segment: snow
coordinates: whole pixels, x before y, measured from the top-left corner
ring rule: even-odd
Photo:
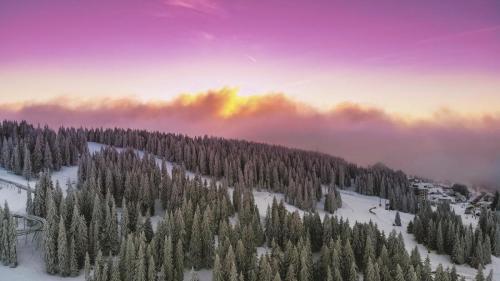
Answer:
[[[453,265],[448,255],[440,255],[433,251],[429,253],[423,245],[417,243],[413,235],[406,232],[407,225],[413,219],[414,215],[400,212],[402,227],[392,226],[396,212],[379,207],[379,197],[363,195],[347,190],[339,190],[342,197],[342,207],[337,210],[334,215],[348,220],[352,224],[356,222],[366,223],[371,221],[377,225],[380,230],[384,231],[387,235],[393,230],[401,233],[405,242],[406,250],[411,251],[416,245],[423,259],[429,254],[432,268],[436,268],[438,264],[442,264],[445,268]],[[63,278],[46,274],[43,265],[43,261],[37,248],[30,240],[26,242],[24,238],[20,238],[18,246],[19,266],[15,269],[0,265],[0,276],[7,276],[7,280],[38,280],[42,281],[67,280],[83,280],[83,274],[76,278]],[[25,213],[26,191],[9,186],[0,185],[0,202],[7,201],[12,211],[21,213]],[[267,207],[271,205],[274,197],[279,201],[284,199],[284,195],[265,191],[254,191],[255,202],[262,217],[266,215]],[[65,167],[60,171],[52,173],[53,181],[59,181],[64,191],[67,181],[76,182],[77,176],[77,166],[72,167]],[[476,225],[478,220],[472,216],[464,214],[466,204],[453,204],[452,207],[457,214],[461,215],[464,223]],[[500,281],[500,259],[492,256],[492,263],[488,265],[484,271],[487,275],[490,269],[497,269],[494,273],[493,280]],[[455,265],[458,273],[470,280],[475,276],[476,270],[467,265]],[[0,177],[15,182],[26,185],[26,180],[3,169],[0,169]],[[158,223],[162,218],[163,213],[157,201],[156,207],[158,215],[151,217],[153,228],[156,229]],[[200,280],[205,281],[211,280],[212,270],[201,270],[197,272]],[[97,152],[107,145],[89,142],[88,146],[91,153]],[[327,213],[323,211],[324,199],[315,205],[322,220]],[[305,215],[303,211],[292,205],[284,203],[286,209],[291,212],[297,211],[301,217]],[[260,256],[270,250],[260,246],[257,251]],[[184,276],[184,280],[191,280],[191,270],[187,270]],[[167,162],[167,168],[170,173],[175,164]],[[162,159],[156,156],[156,164],[161,165]],[[188,172],[187,175],[191,178],[195,177],[194,173]],[[142,157],[145,152],[137,150],[138,155]],[[231,223],[235,223],[237,218],[232,216]],[[372,210],[375,214],[368,212],[371,207],[376,207]],[[229,188],[228,193],[232,195],[233,189]],[[34,181],[30,181],[30,186],[34,187]],[[209,177],[201,177],[205,180],[209,180]],[[116,149],[120,151],[124,149],[120,148]]]
[[[0,265],[0,280],[25,281],[57,281],[61,280],[74,281],[81,281],[85,279],[83,273],[76,277],[63,277],[47,274],[45,270],[42,253],[39,249],[40,247],[37,242],[32,240],[31,234],[27,240],[25,237],[19,237],[17,246],[18,254],[18,259],[19,265],[15,268],[11,268],[7,266]]]
[[[423,259],[428,255],[429,256],[433,270],[440,264],[445,268],[454,266],[449,256],[437,254],[435,251],[428,252],[424,245],[418,244],[413,235],[406,232],[408,223],[414,218],[414,215],[400,212],[400,215],[402,223],[402,227],[393,226],[396,211],[390,210],[386,210],[383,206],[379,208],[379,197],[373,196],[362,195],[353,191],[345,190],[339,190],[342,198],[342,207],[337,210],[334,215],[340,218],[348,219],[352,226],[353,222],[367,223],[371,221],[377,225],[379,229],[388,235],[393,230],[402,234],[405,244],[406,249],[409,253],[416,245]],[[259,210],[260,215],[263,217],[267,214],[267,207],[272,205],[273,197],[279,201],[284,199],[284,195],[262,191],[254,191],[255,202]],[[493,280],[500,280],[500,258],[492,256],[492,263],[486,266],[485,274],[488,274],[490,269],[494,269]],[[455,265],[458,274],[463,275],[468,280],[473,280],[477,270],[467,265]],[[463,221],[465,223],[477,224],[477,219],[464,214],[465,204],[456,204],[452,206],[457,214],[462,215]],[[322,220],[327,213],[323,209],[324,199],[315,206]],[[287,203],[284,203],[285,208],[291,212],[297,211],[302,218],[305,212]],[[368,212],[371,207],[375,207],[372,211],[376,214],[375,215]]]
[[[478,220],[477,216],[470,214],[465,214],[465,210],[468,204],[469,203],[460,203],[456,204],[451,204],[451,208],[454,210],[455,214],[460,215],[463,223],[467,225],[472,224],[473,228],[474,226],[475,228],[478,223]]]
[[[36,180],[27,181],[24,177],[17,175],[3,168],[0,168],[0,178],[3,179],[20,184],[24,185],[28,185],[28,184],[33,187],[35,185],[36,181]]]
[[[184,273],[184,281],[190,281],[194,272],[196,272],[200,281],[211,281],[212,279],[212,270],[204,269],[203,269],[196,271],[192,270],[186,271]]]
[[[26,200],[27,198],[26,191],[10,186],[9,187],[1,186],[0,189],[0,202],[3,208],[4,202],[7,202],[10,210],[15,213],[19,213],[21,214],[25,213],[26,207]]]
[[[27,196],[26,191],[0,181],[0,203],[2,204],[7,201],[10,209],[14,212],[21,213],[25,213]],[[52,173],[52,181],[55,186],[58,181],[64,194],[66,194],[68,179],[72,184],[76,184],[78,166],[72,166],[70,167],[64,167],[60,170]],[[33,188],[34,188],[37,180],[32,180],[28,181],[21,176],[13,174],[13,173],[2,168],[0,168],[0,179],[3,179]]]

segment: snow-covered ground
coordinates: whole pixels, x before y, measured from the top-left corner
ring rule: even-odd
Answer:
[[[387,210],[383,207],[379,207],[379,197],[363,195],[352,191],[344,190],[340,190],[342,201],[342,208],[338,209],[334,215],[345,219],[349,219],[351,226],[355,222],[367,223],[371,221],[377,224],[378,228],[388,234],[393,230],[401,233],[405,242],[406,250],[411,251],[416,245],[423,259],[428,255],[431,261],[432,268],[435,269],[440,263],[444,268],[453,266],[450,257],[446,255],[440,255],[433,251],[429,252],[424,245],[417,243],[413,235],[406,232],[408,223],[414,218],[414,214],[400,213],[402,223],[402,227],[392,226],[397,211]],[[271,205],[274,197],[279,201],[284,198],[283,194],[275,194],[267,192],[256,192],[254,194],[255,200],[261,216],[265,216],[267,211],[267,206]],[[500,258],[492,256],[492,263],[486,266],[485,273],[487,274],[490,269],[494,269],[493,280],[500,281]],[[475,269],[467,265],[455,265],[458,273],[464,276],[468,280],[472,280],[477,272]],[[465,206],[458,204],[452,206],[456,213],[462,215],[464,223],[470,223],[477,224],[477,220],[471,216],[464,215]],[[285,203],[286,209],[291,212],[298,211],[302,217],[304,212],[296,207]],[[326,214],[323,209],[323,200],[317,204],[317,210],[321,218]],[[372,211],[376,214],[375,215],[368,212],[371,207],[376,207]]]
[[[65,278],[47,274],[44,267],[42,252],[37,249],[41,247],[31,240],[31,236],[27,239],[24,237],[18,239],[18,259],[19,265],[15,268],[11,268],[6,266],[0,265],[0,280],[17,281],[61,281],[63,280],[80,281],[84,280],[83,270],[80,275],[76,277],[69,277]]]
[[[416,243],[413,235],[406,233],[406,227],[414,216],[410,214],[400,213],[402,224],[401,228],[393,225],[396,212],[379,207],[379,197],[362,195],[352,191],[340,190],[342,198],[342,208],[338,209],[334,215],[348,220],[352,223],[357,222],[367,222],[371,221],[377,224],[379,228],[388,234],[393,230],[401,232],[405,241],[406,249],[410,251],[417,246],[423,259],[428,253],[433,269],[440,263],[445,267],[452,267],[451,259],[446,255],[439,255],[433,251],[429,253],[423,245]],[[0,276],[9,276],[8,280],[33,280],[50,281],[67,279],[46,274],[43,267],[43,261],[40,253],[30,241],[26,242],[24,238],[20,238],[18,252],[20,266],[14,269],[0,265]],[[24,190],[19,191],[16,187],[0,187],[0,202],[8,201],[11,210],[21,213],[25,213],[26,195]],[[271,205],[274,197],[279,201],[284,199],[284,195],[262,191],[254,191],[255,202],[262,217],[266,215],[267,207]],[[53,181],[59,181],[64,191],[66,181],[76,182],[77,176],[77,166],[72,167],[65,167],[60,171],[53,173]],[[500,259],[492,256],[492,263],[486,267],[486,273],[495,268],[493,280],[500,281]],[[464,214],[465,204],[452,205],[456,213],[462,215],[464,223],[477,224],[477,219]],[[475,276],[476,270],[467,265],[456,266],[457,272],[470,280]],[[21,177],[0,169],[0,177],[26,185],[27,181]],[[211,281],[211,270],[202,270],[197,273],[201,281]],[[98,151],[106,145],[95,143],[89,143],[89,149],[91,153]],[[157,215],[151,218],[154,229],[162,218],[160,210]],[[285,203],[286,209],[291,212],[298,211],[302,217],[304,212],[296,207]],[[323,200],[316,206],[321,219],[327,214],[323,211]],[[263,254],[269,249],[258,247],[258,253]],[[185,274],[185,280],[190,280],[191,273],[189,269]],[[170,173],[174,165],[167,162],[167,167]],[[83,275],[79,276],[70,280],[83,280]],[[161,158],[156,157],[156,163],[161,166]],[[375,215],[368,212],[373,206]],[[194,173],[188,173],[188,177],[194,177]],[[141,151],[137,152],[141,156],[145,153]],[[30,186],[34,187],[34,182],[30,182]],[[230,195],[233,191],[230,187],[229,191]],[[155,208],[159,209],[158,203]]]
[[[15,187],[11,185],[0,182],[0,203],[3,204],[7,201],[10,209],[15,212],[24,213],[26,208],[26,202],[27,198],[26,191]],[[78,166],[72,166],[70,167],[64,167],[59,171],[52,173],[52,180],[54,184],[59,183],[64,193],[66,192],[66,187],[69,180],[72,184],[76,183]],[[16,183],[34,188],[37,180],[32,180],[28,181],[24,178],[22,176],[16,175],[0,167],[0,179],[5,179]]]

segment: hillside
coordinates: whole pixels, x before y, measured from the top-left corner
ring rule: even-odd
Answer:
[[[406,233],[406,228],[409,222],[413,219],[414,215],[407,213],[401,213],[402,227],[393,226],[396,211],[379,207],[380,197],[360,194],[356,191],[364,191],[369,194],[366,187],[374,187],[373,174],[364,174],[369,170],[350,165],[351,170],[358,174],[357,179],[351,179],[349,186],[340,187],[336,181],[333,185],[339,188],[342,204],[334,213],[334,217],[350,222],[351,227],[356,227],[356,223],[374,223],[378,229],[388,235],[392,231],[401,232],[405,250],[410,253],[416,245],[422,257],[427,256],[427,250],[421,245],[417,245],[413,235]],[[81,180],[89,176],[98,176],[93,174],[81,175],[95,169],[90,166],[83,167],[85,161],[98,163],[105,159],[111,163],[120,163],[119,157],[123,154],[124,159],[130,159],[131,155],[126,156],[130,151],[119,147],[109,150],[104,144],[89,142],[87,151],[84,155],[84,160],[80,162],[80,172],[78,166],[63,167],[51,174],[53,185],[60,184],[63,199],[69,194],[73,194],[75,189],[86,190],[92,187],[87,185]],[[43,254],[43,244],[39,239],[34,242],[29,238],[20,237],[18,241],[18,261],[20,265],[16,268],[0,267],[0,273],[4,272],[16,280],[57,280],[61,277],[45,274]],[[321,220],[330,215],[323,210],[325,198],[322,196],[305,210],[301,209],[304,205],[294,206],[281,189],[256,188],[252,190],[252,200],[261,222],[266,221],[268,216],[268,207],[273,206],[273,199],[285,201],[284,206],[288,212],[296,213],[305,220],[311,210],[317,212]],[[146,146],[135,144],[136,149],[132,153],[138,156],[137,163],[147,169],[148,162],[152,162],[155,167],[168,174],[172,181],[184,174],[187,180],[184,184],[195,183],[200,179],[207,182],[213,182],[222,189],[227,184],[226,177],[215,177],[211,175],[210,168],[206,170],[203,177],[198,177],[196,172],[178,172],[181,167],[187,165],[182,161],[165,161],[165,157],[156,157],[153,153],[144,151]],[[0,192],[0,201],[7,201],[11,210],[16,213],[26,213],[26,193],[8,185],[2,185]],[[161,199],[154,199],[153,212],[150,218],[152,229],[157,232],[161,230],[166,218],[164,206]],[[446,268],[453,266],[449,257],[431,252],[429,256],[433,271],[441,264]],[[243,181],[233,179],[233,185],[227,186],[227,197],[234,206],[235,188],[245,196],[245,191],[241,190]],[[0,178],[26,185],[28,180],[3,169],[0,172]],[[457,273],[470,280],[475,276],[476,270],[466,265],[456,266]],[[231,227],[238,227],[242,222],[240,218],[241,214],[237,211],[228,217]],[[200,268],[198,272],[201,280],[212,280],[212,274],[211,270]],[[257,246],[256,251],[260,256],[265,253],[270,253],[274,251],[268,244]],[[342,160],[312,153],[315,157],[319,157],[320,161],[346,163]],[[492,263],[486,266],[486,273],[492,268],[500,267],[500,259],[493,257]],[[320,194],[325,194],[332,188],[330,184],[320,183]],[[461,205],[454,205],[455,212],[464,216],[465,208]],[[292,150],[292,154],[297,153],[300,160],[306,152]],[[166,159],[179,160],[183,157],[167,155]],[[118,218],[123,217],[123,208],[117,208]],[[191,276],[187,268],[183,278],[189,280]],[[468,222],[477,224],[477,219],[467,218]],[[192,164],[195,170],[199,171],[201,167],[197,164]],[[67,182],[71,182],[71,193],[67,189]],[[37,184],[32,180],[28,184],[33,187]],[[74,280],[83,280],[83,273]],[[102,190],[103,200],[107,195],[106,191]],[[388,172],[379,170],[379,175]],[[495,271],[494,280],[499,277]],[[238,147],[246,142],[238,142]],[[260,144],[254,144],[260,147],[266,145]],[[374,169],[386,169],[378,166]],[[282,151],[286,148],[277,148]],[[359,182],[363,187],[357,186]],[[154,150],[153,146],[148,150]]]

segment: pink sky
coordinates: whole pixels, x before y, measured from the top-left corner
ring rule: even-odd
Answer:
[[[62,113],[77,112],[64,123],[74,125],[143,125],[148,128],[183,131],[192,134],[210,133],[286,144],[333,153],[364,164],[381,160],[413,172],[440,177],[457,177],[464,174],[458,163],[470,162],[467,175],[460,179],[494,181],[500,172],[498,124],[500,110],[500,2],[492,0],[393,1],[203,0],[19,0],[0,1],[0,106],[5,110],[1,115],[55,125],[63,119]],[[222,91],[226,88],[237,89],[236,110],[224,103],[224,113],[208,118],[209,122],[191,122],[196,105],[176,104],[179,95]],[[369,123],[343,122],[346,112],[338,113],[345,103],[380,114],[368,114]],[[276,107],[276,98],[265,104],[257,95],[273,98],[276,94],[310,114],[305,117],[292,110]],[[173,103],[182,113],[178,118],[183,127],[156,125],[163,122],[156,117],[169,118],[176,112]],[[280,130],[256,126],[256,113],[272,118],[268,123],[280,126]],[[99,105],[103,98],[128,102],[114,104],[109,118]],[[419,148],[433,154],[410,163],[409,158],[419,156]],[[372,138],[384,149],[370,151]],[[265,111],[282,110],[289,118]],[[295,124],[285,124],[288,119],[303,125],[295,131]],[[235,130],[226,128],[236,124],[245,129]],[[424,143],[414,140],[428,137]],[[203,108],[216,105],[203,103]],[[390,147],[399,149],[395,155]],[[457,147],[447,144],[456,141]]]
[[[185,92],[191,93],[236,86],[245,95],[279,92],[325,109],[346,101],[381,107],[390,112],[422,117],[442,108],[447,108],[473,115],[498,111],[500,84],[498,77],[500,69],[500,3],[496,1],[445,0],[441,1],[365,1],[189,0],[90,0],[86,1],[48,0],[8,1],[0,2],[0,102],[43,100],[60,96],[133,96],[143,99],[168,99]]]
[[[181,96],[167,102],[161,101],[142,102],[131,98],[90,100],[60,99],[44,103],[7,105],[0,107],[0,118],[15,119],[25,119],[34,123],[48,124],[55,128],[59,126],[121,127],[156,130],[194,135],[207,135],[237,138],[284,145],[329,153],[363,165],[370,165],[380,162],[411,174],[441,179],[449,179],[466,183],[499,187],[500,177],[500,116],[485,116],[481,118],[465,118],[453,112],[443,111],[435,114],[432,119],[413,120],[410,124],[377,108],[362,107],[356,104],[343,104],[325,112],[278,94],[246,97],[239,96],[233,89],[222,89],[196,95]]]

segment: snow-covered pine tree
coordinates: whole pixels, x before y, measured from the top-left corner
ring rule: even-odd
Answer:
[[[399,211],[397,211],[395,216],[395,220],[394,225],[397,226],[401,226],[401,220]]]
[[[68,255],[68,246],[65,226],[64,221],[62,213],[61,215],[60,221],[59,223],[57,243],[57,251],[58,271],[60,275],[64,277],[69,275],[70,274],[70,270],[69,265],[70,259]]]
[[[27,145],[25,143],[24,150],[23,171],[22,174],[26,179],[30,180],[33,176],[33,170],[31,162],[31,155],[30,150],[29,150]]]

